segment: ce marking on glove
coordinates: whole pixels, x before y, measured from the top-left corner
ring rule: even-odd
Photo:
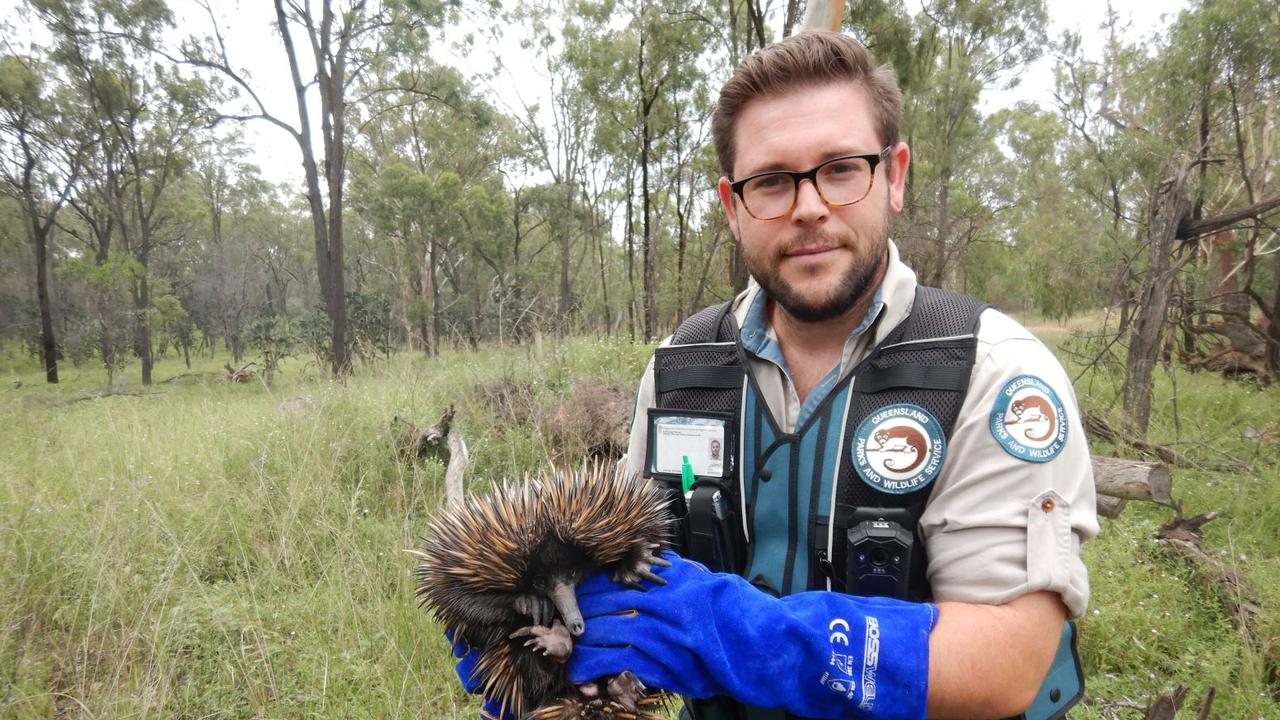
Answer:
[[[849,645],[847,633],[850,629],[849,623],[841,618],[836,618],[829,624],[828,629],[832,632],[829,636],[829,642],[833,644]]]

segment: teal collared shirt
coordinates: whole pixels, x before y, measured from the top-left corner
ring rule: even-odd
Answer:
[[[783,373],[790,385],[794,388],[794,381],[791,375],[780,344],[769,326],[767,310],[767,294],[762,288],[755,296],[747,310],[740,331],[741,342],[744,350],[758,358],[775,364]],[[801,405],[796,423],[797,428],[803,424],[828,394],[840,378],[840,359],[834,365],[815,386]],[[879,288],[877,288],[871,306],[860,324],[852,330],[845,343],[846,350],[850,342],[868,330],[874,323],[884,306]]]

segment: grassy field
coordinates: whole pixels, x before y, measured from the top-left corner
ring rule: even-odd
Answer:
[[[439,628],[414,604],[409,554],[442,499],[443,466],[430,460],[411,467],[398,462],[390,426],[393,416],[429,424],[451,403],[471,450],[471,487],[534,468],[567,440],[548,431],[552,408],[582,378],[603,386],[630,387],[651,349],[626,343],[573,340],[536,357],[526,348],[492,348],[429,359],[403,354],[337,383],[298,360],[286,365],[273,386],[220,382],[222,358],[204,361],[190,374],[174,359],[159,365],[155,388],[116,388],[133,394],[100,395],[106,375],[64,367],[64,384],[46,387],[35,365],[11,363],[21,388],[5,382],[0,398],[0,718],[474,718],[478,705],[459,691]],[[1217,591],[1154,540],[1155,528],[1173,517],[1168,508],[1131,506],[1088,548],[1095,598],[1081,631],[1090,698],[1072,718],[1141,718],[1130,706],[1178,684],[1190,686],[1190,706],[1216,687],[1213,718],[1280,718],[1280,680],[1273,676],[1280,622],[1280,391],[1211,376],[1176,373],[1176,409],[1168,375],[1161,376],[1153,438],[1203,461],[1247,460],[1250,472],[1227,474],[1177,468],[1174,489],[1188,516],[1216,509],[1222,517],[1204,527],[1208,544],[1258,591],[1262,616],[1248,638],[1232,626]],[[1085,407],[1114,417],[1114,379],[1092,372],[1076,388]],[[1045,331],[1051,341],[1067,341],[1066,328]]]

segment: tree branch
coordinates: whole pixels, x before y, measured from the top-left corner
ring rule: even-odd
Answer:
[[[1280,195],[1258,202],[1244,208],[1212,217],[1199,220],[1191,220],[1184,218],[1179,222],[1175,236],[1178,240],[1189,241],[1239,224],[1247,220],[1255,219],[1275,209],[1280,207]]]

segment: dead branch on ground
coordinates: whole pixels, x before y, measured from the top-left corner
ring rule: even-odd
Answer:
[[[464,478],[468,459],[468,450],[459,430],[452,425],[456,408],[451,404],[445,411],[437,424],[424,428],[397,417],[392,422],[400,434],[399,448],[402,461],[410,465],[425,457],[435,457],[446,464],[445,484],[447,501],[451,507],[462,503]]]
[[[252,368],[256,363],[252,361],[234,370],[229,363],[223,365],[227,372],[226,378],[227,382],[240,383],[246,382],[252,378],[253,374]]]
[[[1159,528],[1156,538],[1185,561],[1199,578],[1204,586],[1216,594],[1227,611],[1233,625],[1251,637],[1253,628],[1261,613],[1258,594],[1237,571],[1205,547],[1201,527],[1219,516],[1216,511],[1189,518],[1176,519]]]
[[[1167,446],[1157,444],[1141,439],[1123,434],[1112,426],[1102,417],[1086,412],[1084,416],[1084,426],[1088,435],[1123,447],[1128,447],[1156,458],[1171,465],[1226,473],[1244,472],[1249,470],[1249,465],[1243,462],[1213,463],[1197,461]]]

